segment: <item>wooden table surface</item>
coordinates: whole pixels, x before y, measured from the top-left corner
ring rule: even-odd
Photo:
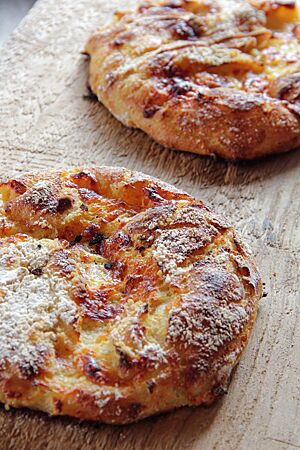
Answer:
[[[7,37],[11,32],[17,25],[25,15],[32,6],[36,0],[0,0],[0,44],[7,39]]]
[[[288,450],[300,448],[300,269],[299,265],[300,255],[300,150],[247,164],[234,164],[162,148],[141,132],[125,128],[112,117],[104,107],[86,97],[87,62],[80,53],[90,32],[111,17],[112,11],[124,7],[122,0],[39,0],[29,14],[1,49],[0,58],[0,86],[1,98],[0,117],[1,175],[9,175],[23,171],[93,164],[126,166],[163,179],[209,203],[218,211],[226,215],[252,246],[263,274],[267,296],[262,300],[258,317],[251,340],[235,373],[227,396],[211,408],[186,408],[129,426],[117,427],[85,423],[63,418],[50,418],[40,413],[0,409],[0,449],[29,449],[182,450],[249,450]]]

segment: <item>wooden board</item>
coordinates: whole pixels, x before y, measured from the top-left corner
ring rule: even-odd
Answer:
[[[232,164],[190,154],[169,151],[154,143],[141,132],[128,129],[119,123],[100,105],[86,98],[87,63],[80,52],[91,31],[110,17],[113,10],[122,8],[122,0],[40,0],[1,50],[0,63],[0,85],[1,99],[0,116],[1,176],[23,171],[91,164],[106,164],[126,166],[132,169],[140,170],[174,184],[211,204],[215,209],[229,217],[253,247],[263,274],[267,296],[262,300],[257,322],[249,345],[235,374],[227,397],[210,408],[186,408],[130,426],[116,427],[86,423],[60,418],[51,419],[45,415],[28,411],[0,410],[0,449],[60,449],[185,450],[300,449],[300,298],[299,294],[300,274],[300,217],[299,210],[300,188],[300,150],[268,159],[246,164]]]
[[[0,0],[0,43],[6,40],[8,35],[9,35],[21,20],[32,6],[35,0],[10,0],[8,1],[4,0]]]

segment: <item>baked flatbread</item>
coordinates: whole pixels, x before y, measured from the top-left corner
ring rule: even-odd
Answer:
[[[299,12],[293,0],[167,0],[146,2],[136,10],[116,14],[113,22],[97,31],[88,41],[85,51],[90,57],[89,84],[93,92],[115,117],[125,125],[143,130],[159,143],[171,148],[207,155],[213,154],[228,159],[250,159],[289,150],[300,146],[300,31]]]
[[[237,363],[246,344],[256,315],[257,304],[261,294],[261,281],[251,254],[227,222],[191,196],[157,180],[125,169],[101,167],[24,175],[4,182],[0,186],[0,401],[15,407],[27,407],[44,411],[52,415],[65,415],[111,423],[129,423],[151,415],[185,405],[209,404],[226,391],[232,370]]]

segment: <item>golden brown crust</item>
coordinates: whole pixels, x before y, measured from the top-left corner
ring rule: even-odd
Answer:
[[[125,125],[142,129],[158,142],[172,148],[202,154],[213,154],[229,159],[249,159],[289,150],[300,146],[300,98],[299,94],[300,72],[300,28],[298,11],[294,1],[234,0],[165,0],[149,2],[141,6],[135,11],[116,14],[113,22],[95,33],[86,44],[86,53],[91,56],[89,83],[92,90],[103,104]]]
[[[251,254],[224,219],[212,213],[202,202],[155,179],[124,169],[101,167],[48,173],[32,174],[2,182],[0,190],[0,401],[15,407],[27,406],[58,415],[66,415],[112,423],[127,423],[184,405],[209,404],[226,390],[232,370],[237,363],[249,338],[261,292],[260,278]]]

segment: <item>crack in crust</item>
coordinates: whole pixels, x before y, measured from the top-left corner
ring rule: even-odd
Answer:
[[[299,96],[300,52],[299,13],[295,1],[255,0],[172,0],[146,2],[136,10],[116,14],[112,23],[100,29],[89,39],[85,50],[90,57],[89,85],[94,93],[116,118],[126,125],[143,130],[159,143],[174,149],[203,154],[213,154],[229,159],[250,159],[293,149],[300,145],[300,100]]]
[[[123,169],[102,167],[27,175],[0,183],[0,282],[0,400],[10,406],[38,408],[51,414],[61,414],[113,423],[128,423],[144,417],[184,405],[209,404],[227,389],[231,371],[237,363],[246,344],[255,319],[257,306],[261,293],[260,277],[250,252],[225,220],[212,212],[201,202],[171,186],[142,174]]]

